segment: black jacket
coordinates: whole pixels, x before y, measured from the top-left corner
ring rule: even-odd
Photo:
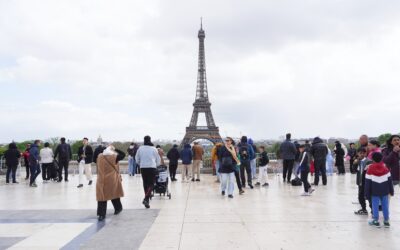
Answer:
[[[260,167],[265,167],[269,162],[269,158],[267,152],[263,151],[265,152],[262,152],[260,156],[259,163]]]
[[[178,149],[175,147],[174,147],[170,149],[167,154],[167,158],[168,158],[170,162],[169,161],[169,165],[178,165],[178,161],[180,157],[180,155]]]
[[[91,146],[89,145],[88,144],[85,148],[85,151],[83,150],[84,146],[79,147],[78,152],[78,162],[81,162],[82,158],[83,159],[82,155],[85,155],[84,162],[85,160],[85,164],[89,164],[93,162],[93,150]]]
[[[287,139],[280,145],[280,155],[283,160],[295,160],[296,155],[297,151],[295,146],[294,143]]]
[[[62,143],[57,146],[57,147],[54,154],[54,158],[56,159],[58,155],[58,160],[61,161],[70,161],[72,158],[72,151],[70,145],[66,143]]]
[[[220,162],[219,172],[222,173],[231,173],[235,171],[235,168],[236,162],[234,158],[231,153],[230,153],[226,147],[227,146],[222,146],[218,153],[218,158]]]
[[[101,145],[100,145],[97,147],[96,148],[93,155],[93,162],[96,163],[97,163],[97,161],[98,155],[102,153],[102,152],[107,148]]]
[[[326,162],[326,158],[328,153],[328,149],[327,145],[319,138],[317,137],[313,139],[312,145],[310,151],[311,156],[313,157],[314,161],[319,162]]]
[[[10,143],[9,145],[9,149],[5,151],[4,155],[5,159],[5,164],[6,162],[7,167],[17,167],[19,162],[19,158],[21,157],[21,153],[17,148],[15,143]]]
[[[335,152],[336,156],[335,161],[335,166],[344,166],[344,161],[345,151],[341,148],[341,144],[336,144],[336,148],[334,152]]]

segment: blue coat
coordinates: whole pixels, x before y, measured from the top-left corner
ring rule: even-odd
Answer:
[[[186,144],[181,152],[180,157],[182,161],[182,164],[187,165],[192,163],[193,155],[191,148],[192,147],[188,144]]]
[[[37,144],[33,144],[32,146],[31,144],[31,147],[29,151],[29,162],[31,165],[35,165],[38,164],[39,160],[40,160],[40,156],[39,149]]]

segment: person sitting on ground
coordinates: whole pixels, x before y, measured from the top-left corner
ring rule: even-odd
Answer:
[[[12,176],[12,183],[17,184],[19,183],[16,180],[16,172],[19,162],[20,156],[21,158],[21,153],[17,148],[16,144],[14,143],[10,143],[7,150],[4,153],[5,161],[6,167],[7,165],[6,181],[7,185],[9,183],[10,173]]]
[[[376,152],[372,154],[373,163],[369,166],[366,174],[365,187],[365,196],[372,201],[372,207],[373,219],[369,221],[369,225],[377,227],[380,227],[379,218],[379,204],[381,204],[383,213],[385,227],[390,227],[389,218],[389,193],[392,197],[394,195],[394,191],[391,174],[389,170],[382,161],[383,157],[381,153]]]
[[[124,196],[124,193],[122,185],[122,179],[120,173],[119,165],[119,161],[125,158],[125,153],[120,150],[115,149],[113,145],[109,145],[103,152],[98,155],[97,160],[98,171],[97,175],[96,190],[96,199],[98,202],[97,213],[99,221],[103,221],[106,217],[107,205],[107,201],[111,200],[115,210],[114,214],[118,215],[123,209],[120,198]]]
[[[169,160],[169,169],[171,181],[177,181],[176,177],[176,173],[178,165],[178,161],[180,157],[180,155],[178,149],[178,145],[174,144],[172,148],[168,151],[167,156],[167,157]]]
[[[359,210],[354,212],[355,214],[360,215],[368,215],[368,212],[366,208],[365,189],[365,178],[368,167],[367,166],[372,163],[366,156],[367,156],[367,152],[366,148],[362,147],[360,147],[357,151],[358,159],[358,163],[357,176],[356,183],[358,187],[358,199],[360,206],[361,204],[361,209]],[[370,207],[372,206],[370,200],[369,203]]]
[[[310,170],[308,156],[307,152],[305,152],[305,145],[301,145],[299,146],[300,156],[300,161],[299,170],[301,178],[302,183],[303,181],[304,193],[303,192],[302,196],[310,196],[314,190],[315,189],[312,189],[310,184],[308,181],[308,175]]]
[[[259,165],[259,171],[258,182],[254,185],[256,186],[260,186],[262,182],[262,186],[265,187],[269,185],[268,182],[268,171],[267,171],[269,160],[267,152],[266,153],[265,148],[264,146],[260,146],[259,149],[260,154]]]

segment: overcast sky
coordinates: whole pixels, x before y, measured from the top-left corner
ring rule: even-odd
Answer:
[[[385,132],[399,132],[400,94],[400,1],[338,0],[281,1],[271,0],[249,1],[230,0],[132,1],[67,0],[63,1],[20,1],[0,0],[0,142],[38,138],[44,139],[61,136],[76,139],[86,136],[95,140],[100,133],[106,141],[140,139],[148,133],[154,138],[182,139],[192,113],[196,86],[198,50],[198,33],[201,15],[206,35],[205,42],[208,86],[213,115],[222,136],[246,134],[256,139],[277,138],[289,131],[296,137],[333,136],[356,138],[361,134],[378,135]]]

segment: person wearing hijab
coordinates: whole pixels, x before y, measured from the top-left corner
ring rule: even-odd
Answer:
[[[125,153],[117,149],[115,149],[113,145],[109,145],[102,153],[98,155],[97,160],[98,174],[96,186],[96,199],[98,203],[97,211],[98,219],[99,221],[103,221],[106,217],[107,205],[107,201],[111,200],[115,210],[114,214],[117,215],[123,210],[120,198],[124,196],[122,184],[122,179],[120,173],[119,165],[119,161],[125,158]]]

